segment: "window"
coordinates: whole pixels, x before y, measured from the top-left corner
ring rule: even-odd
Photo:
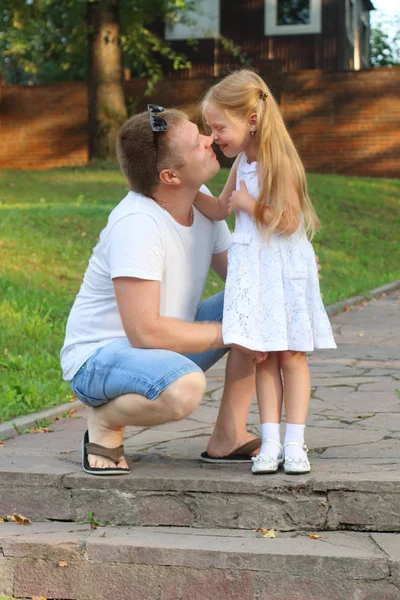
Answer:
[[[269,36],[274,35],[285,35],[312,34],[321,32],[321,0],[265,0],[265,35]]]
[[[220,33],[220,0],[198,0],[197,5],[199,9],[195,12],[189,11],[184,18],[191,22],[187,24],[180,23],[172,24],[167,23],[165,27],[165,40],[172,40],[196,39],[213,38]]]

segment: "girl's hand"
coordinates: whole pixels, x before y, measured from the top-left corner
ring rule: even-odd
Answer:
[[[231,349],[236,349],[244,354],[249,356],[254,364],[259,364],[264,361],[268,358],[268,352],[256,351],[254,351],[236,344],[231,344]]]
[[[233,191],[228,201],[228,213],[231,214],[235,211],[240,210],[247,212],[249,214],[253,216],[256,205],[256,201],[253,197],[249,195],[246,185],[244,181],[240,181],[240,190]]]

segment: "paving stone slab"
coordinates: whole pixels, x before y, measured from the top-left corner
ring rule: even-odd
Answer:
[[[388,437],[375,443],[365,443],[354,446],[349,446],[333,447],[329,448],[323,452],[322,456],[328,458],[352,458],[355,460],[361,460],[366,458],[370,458],[372,459],[381,457],[394,459],[399,462],[400,460],[400,440],[396,439],[395,437],[387,436]]]
[[[387,432],[400,432],[400,411],[396,413],[377,414],[373,415],[366,419],[358,419],[354,422],[354,426],[361,429],[379,429],[383,430],[385,427]]]

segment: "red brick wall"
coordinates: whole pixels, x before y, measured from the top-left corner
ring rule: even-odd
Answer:
[[[310,171],[328,173],[354,174],[364,176],[377,176],[400,177],[400,67],[353,72],[326,73],[317,71],[307,71],[291,74],[285,77],[281,99],[281,105],[286,122],[306,167]]]
[[[86,164],[88,158],[87,125],[87,97],[86,86],[82,81],[34,87],[24,86],[10,86],[0,85],[0,169],[11,168],[22,169],[29,168],[49,168],[59,166]]]
[[[307,71],[284,75],[282,80],[279,70],[266,76],[275,94],[280,95],[283,115],[308,171],[377,176],[400,177],[400,68],[383,68],[369,71],[330,73]],[[48,168],[57,166],[84,164],[88,160],[87,139],[87,94],[84,82],[32,87],[10,86],[0,85],[0,168]],[[185,80],[166,80],[158,85],[153,95],[144,98],[145,80],[130,80],[125,86],[128,103],[141,110],[149,102],[186,107],[193,117],[198,100],[212,82],[211,78]]]

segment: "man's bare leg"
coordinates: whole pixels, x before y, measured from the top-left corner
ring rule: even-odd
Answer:
[[[243,353],[233,348],[228,355],[224,391],[219,412],[214,430],[207,446],[207,453],[211,456],[219,457],[227,455],[243,444],[254,439],[253,435],[247,431],[247,417],[249,409],[255,394],[255,366],[252,356]]]
[[[162,392],[155,400],[151,401],[139,394],[128,394],[122,395],[95,409],[91,409],[88,418],[89,441],[110,448],[114,448],[121,445],[125,426],[138,426],[149,427],[184,419],[194,411],[202,399],[205,390],[206,382],[205,376],[199,372],[193,372],[178,379]],[[101,468],[114,467],[115,463],[106,458],[90,454],[88,457],[90,466]],[[125,460],[123,456],[116,466],[124,469],[128,466]]]

